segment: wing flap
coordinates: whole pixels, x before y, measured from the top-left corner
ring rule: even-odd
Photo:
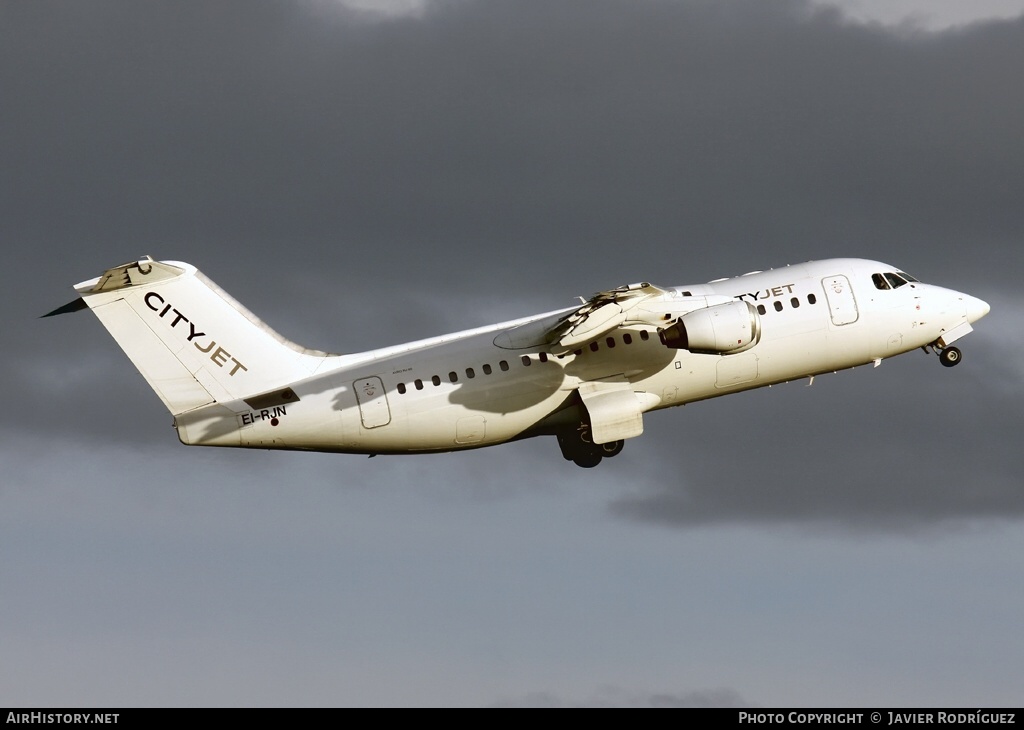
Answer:
[[[494,339],[494,344],[505,349],[522,349],[540,347],[555,355],[566,354],[582,347],[623,325],[632,323],[661,324],[660,315],[653,315],[654,311],[662,311],[662,307],[655,307],[655,302],[678,296],[675,292],[643,282],[596,293],[574,310],[555,314],[499,333]]]
[[[567,320],[570,326],[560,337],[557,343],[560,349],[567,351],[598,337],[622,324],[625,320],[626,314],[621,305],[614,300],[599,305],[582,314],[580,309]]]
[[[652,300],[671,297],[674,293],[646,282],[641,282],[594,294],[577,309],[565,315],[547,331],[545,338],[553,355],[565,354],[603,336],[607,333],[631,321],[646,322],[651,318],[639,305]]]

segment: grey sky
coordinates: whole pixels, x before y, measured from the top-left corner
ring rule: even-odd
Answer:
[[[0,704],[754,704],[1019,704],[1022,513],[1020,322],[1024,180],[1023,18],[1006,4],[977,5],[980,22],[938,12],[914,34],[863,3],[839,13],[807,2],[456,1],[381,16],[315,0],[297,2],[0,2],[0,236],[4,242],[3,376],[13,391],[0,417]],[[657,413],[618,459],[586,472],[563,461],[553,440],[419,459],[188,450],[178,444],[162,406],[95,320],[85,313],[40,322],[35,317],[72,298],[70,285],[143,253],[191,261],[288,337],[311,347],[350,352],[550,309],[598,289],[640,279],[672,286],[833,255],[880,258],[931,281],[986,298],[994,309],[964,343],[965,363],[950,372],[919,352],[864,369]]]
[[[840,8],[847,16],[856,21],[869,23],[876,22],[892,26],[914,26],[931,31],[939,31],[970,24],[994,20],[1017,18],[1024,12],[1024,2],[1020,0],[980,0],[976,2],[964,2],[960,0],[813,0],[822,5],[830,5]]]

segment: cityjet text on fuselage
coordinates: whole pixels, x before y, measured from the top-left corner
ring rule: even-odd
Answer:
[[[786,284],[750,293],[744,293],[735,295],[735,299],[745,300],[745,298],[749,298],[754,301],[770,299],[770,298],[782,296],[787,293],[792,295],[795,284]]]

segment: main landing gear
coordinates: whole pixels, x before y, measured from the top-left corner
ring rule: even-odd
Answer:
[[[593,443],[589,425],[581,424],[576,430],[559,433],[557,439],[564,458],[571,461],[583,468],[592,468],[596,466],[606,457],[614,457],[622,451],[624,444],[623,440],[602,444]]]

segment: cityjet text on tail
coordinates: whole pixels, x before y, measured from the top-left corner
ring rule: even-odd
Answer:
[[[334,354],[302,348],[279,335],[190,264],[146,258],[117,266],[76,287],[80,298],[46,316],[88,308],[98,317],[170,411],[183,444],[368,454],[412,454],[478,448],[530,437],[554,437],[565,459],[588,468],[620,453],[626,440],[642,435],[646,412],[871,363],[918,349],[937,354],[942,365],[956,366],[962,355],[955,345],[990,309],[984,300],[920,281],[888,264],[854,258],[816,261],[696,285],[664,288],[643,282],[596,293],[579,306],[357,354]]]

